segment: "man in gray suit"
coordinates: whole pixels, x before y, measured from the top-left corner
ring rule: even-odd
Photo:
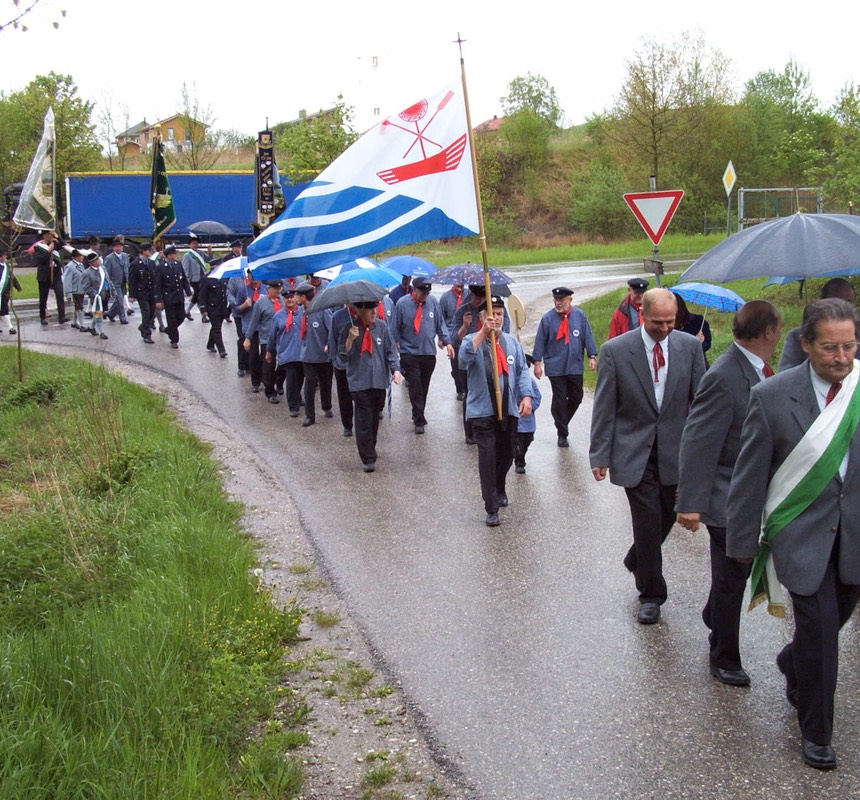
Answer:
[[[751,388],[774,373],[768,362],[772,358],[781,333],[781,317],[776,307],[768,301],[754,299],[738,310],[733,323],[734,342],[707,372],[700,383],[681,439],[677,504],[677,522],[688,530],[697,531],[701,521],[706,524],[710,537],[711,586],[707,602],[702,614],[705,624],[710,630],[710,672],[725,685],[748,686],[751,680],[742,666],[739,647],[739,622],[744,593],[750,568],[726,556],[726,506],[731,478],[739,452],[741,431],[746,414]]]
[[[678,455],[681,437],[689,406],[706,367],[701,345],[696,337],[673,330],[677,305],[674,295],[666,289],[651,289],[643,297],[643,325],[606,342],[600,352],[597,386],[594,400],[591,431],[590,461],[595,479],[601,482],[609,472],[611,483],[624,487],[630,504],[633,527],[633,544],[624,560],[625,566],[634,573],[641,605],[636,619],[643,624],[657,623],[668,592],[663,576],[661,546],[674,522],[675,491],[678,480]]]
[[[755,591],[761,566],[771,557],[776,578],[790,593],[796,625],[793,640],[778,654],[777,665],[786,678],[787,700],[797,708],[804,762],[822,770],[836,766],[836,754],[830,745],[833,725],[833,700],[836,686],[839,630],[851,615],[860,597],[860,437],[857,433],[860,416],[860,394],[854,360],[857,350],[857,320],[854,306],[841,298],[815,301],[809,307],[801,339],[808,361],[754,387],[741,437],[741,448],[730,488],[728,507],[727,556],[746,562],[757,556],[752,577]],[[770,599],[778,588],[765,572]],[[763,518],[764,544],[759,546]]]

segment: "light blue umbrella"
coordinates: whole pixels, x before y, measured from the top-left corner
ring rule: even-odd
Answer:
[[[735,312],[746,303],[740,295],[724,287],[698,282],[686,282],[670,287],[672,291],[681,297],[688,303],[727,312]]]
[[[223,262],[212,270],[207,277],[225,279],[236,276],[244,276],[248,268],[248,260],[246,256],[239,256]]]
[[[402,276],[382,266],[370,266],[347,270],[345,264],[339,275],[332,280],[327,289],[348,282],[352,282],[361,280],[366,281],[370,281],[386,288],[390,288],[401,283]]]
[[[402,275],[408,275],[414,277],[422,277],[431,278],[436,273],[438,268],[429,261],[413,255],[400,255],[387,258],[382,263],[382,265]]]

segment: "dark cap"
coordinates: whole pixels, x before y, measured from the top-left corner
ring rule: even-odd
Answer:
[[[492,308],[505,308],[505,304],[503,298],[498,296],[491,296],[490,301]]]
[[[362,302],[357,302],[352,304],[358,309],[378,309],[378,301],[364,301]]]
[[[154,247],[152,243],[151,242],[148,242],[141,244],[139,248],[140,251],[153,251]]]
[[[86,259],[88,263],[92,263],[97,260],[102,259],[99,253],[95,251],[92,251],[87,254]]]
[[[427,290],[429,291],[432,287],[432,283],[429,279],[424,277],[419,276],[412,279],[412,287],[421,290]]]
[[[296,289],[285,285],[280,294],[284,297],[292,296],[296,294]]]
[[[630,278],[627,283],[629,287],[637,291],[645,291],[650,285],[649,281],[643,278]]]
[[[561,299],[568,296],[572,296],[574,294],[573,290],[563,286],[561,287],[557,287],[552,289],[552,294],[555,299]]]
[[[283,281],[276,279],[266,280],[265,282],[268,287],[273,288],[277,288],[279,289],[283,287]]]
[[[242,240],[237,239],[230,243],[230,247],[233,248],[238,247],[242,248],[243,244]]]
[[[481,284],[470,284],[468,288],[471,294],[473,294],[481,296],[485,296],[485,286]]]
[[[175,245],[169,244],[164,247],[163,252],[164,255],[177,254],[177,249]]]
[[[73,258],[84,255],[81,251],[77,249],[73,249],[71,253],[71,257]],[[1,253],[3,251],[1,250],[0,250]]]
[[[297,286],[295,290],[297,294],[306,295],[314,295],[315,291],[315,287],[307,282],[303,282]]]

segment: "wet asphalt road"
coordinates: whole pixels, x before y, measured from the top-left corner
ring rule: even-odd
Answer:
[[[658,626],[638,626],[635,587],[620,561],[630,542],[629,510],[622,489],[592,480],[587,457],[591,396],[589,392],[573,423],[570,450],[557,449],[549,409],[549,382],[541,380],[544,396],[526,475],[509,475],[510,507],[502,510],[502,527],[487,529],[479,491],[475,449],[464,445],[460,413],[447,363],[440,354],[429,397],[427,435],[413,435],[405,386],[394,388],[391,419],[381,424],[377,472],[362,473],[353,439],[343,438],[337,414],[305,430],[282,404],[274,407],[236,376],[233,342],[224,361],[204,350],[206,328],[198,319],[182,326],[180,350],[171,352],[163,335],[153,347],[142,344],[135,326],[107,325],[108,341],[28,320],[22,327],[24,339],[70,356],[81,348],[102,349],[109,364],[115,355],[177,377],[212,411],[235,427],[290,491],[320,561],[366,633],[391,679],[402,686],[441,756],[481,798],[860,798],[860,739],[858,655],[860,640],[855,619],[843,631],[834,743],[841,764],[834,773],[820,773],[801,764],[797,724],[773,659],[791,632],[790,622],[769,617],[762,608],[742,619],[742,650],[753,688],[736,690],[717,683],[708,673],[706,632],[700,617],[709,582],[706,535],[674,529],[663,551],[670,596]],[[637,269],[548,265],[519,272],[517,291],[527,305],[550,308],[548,289],[563,282],[577,290],[576,302],[619,282]],[[540,314],[531,313],[524,339],[529,342]]]

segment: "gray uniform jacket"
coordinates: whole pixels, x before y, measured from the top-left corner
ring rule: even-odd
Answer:
[[[660,483],[668,486],[678,484],[678,455],[681,437],[689,406],[706,368],[701,343],[691,335],[673,330],[662,344],[669,352],[665,390],[661,408],[657,409],[653,379],[641,333],[637,328],[604,343],[600,351],[597,386],[594,398],[591,431],[590,463],[592,467],[608,467],[611,483],[625,487],[635,487],[641,482],[656,436]]]
[[[111,252],[104,259],[103,266],[113,287],[113,291],[117,291],[127,286],[129,263],[127,254],[123,252],[119,254]]]
[[[821,412],[811,381],[809,362],[761,382],[752,389],[748,413],[741,433],[741,448],[729,493],[727,539],[727,555],[734,558],[750,558],[757,553],[761,518],[770,479]],[[836,475],[812,504],[780,532],[771,543],[772,559],[780,582],[791,592],[807,596],[816,592],[820,586],[836,536],[839,531],[838,560],[840,580],[847,584],[860,584],[860,434],[855,434],[849,449],[849,461],[844,481]]]
[[[699,513],[704,524],[725,528],[727,523],[726,510],[731,479],[740,448],[741,431],[746,415],[751,388],[762,381],[759,374],[741,350],[733,343],[705,374],[700,383],[682,435],[680,448],[677,511],[684,513]]]

